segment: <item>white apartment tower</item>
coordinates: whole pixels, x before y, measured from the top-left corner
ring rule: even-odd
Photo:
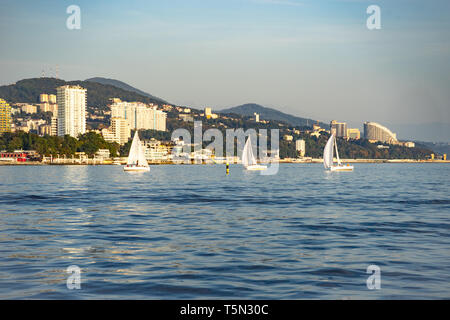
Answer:
[[[66,85],[57,88],[58,119],[58,136],[70,135],[71,136],[77,138],[79,134],[84,134],[86,131],[86,100],[87,96],[86,92],[87,90],[79,86],[74,86]]]
[[[147,104],[139,102],[123,102],[118,99],[114,99],[114,102],[111,106],[111,118],[122,118],[126,120],[131,130],[148,129],[162,131],[166,131],[166,122],[167,114],[162,111],[157,109],[156,106],[148,106]]]

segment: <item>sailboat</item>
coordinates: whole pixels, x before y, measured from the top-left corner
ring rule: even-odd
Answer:
[[[124,168],[124,171],[141,172],[150,171],[150,169],[147,160],[146,161],[144,150],[138,135],[138,131],[137,129],[134,135],[129,154],[127,164]]]
[[[248,170],[266,170],[267,168],[266,166],[262,165],[258,165],[256,159],[253,154],[251,141],[251,137],[249,136],[246,142],[243,150],[242,159],[242,163],[245,169]]]
[[[324,166],[326,170],[335,171],[353,171],[354,167],[349,165],[349,164],[346,165],[342,164],[342,163],[339,157],[336,140],[334,134],[332,134],[329,139],[324,149],[323,160]],[[337,165],[336,166],[333,162],[333,153],[335,147],[337,161]]]

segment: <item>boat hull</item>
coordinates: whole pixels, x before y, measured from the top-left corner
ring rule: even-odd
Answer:
[[[266,170],[267,168],[267,166],[259,165],[251,165],[244,168],[249,171],[255,171]]]
[[[125,166],[123,169],[124,171],[131,172],[146,172],[150,171],[150,168],[148,167],[129,166]]]
[[[353,171],[354,167],[352,166],[334,166],[336,167],[332,167],[331,166],[330,171]]]

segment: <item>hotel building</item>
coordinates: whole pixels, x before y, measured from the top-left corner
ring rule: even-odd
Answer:
[[[372,141],[378,141],[390,144],[397,144],[398,142],[396,134],[392,132],[387,128],[377,123],[373,122],[365,122],[364,125],[364,138],[369,140]]]
[[[58,136],[70,135],[71,136],[77,138],[79,134],[84,134],[86,131],[86,102],[87,96],[86,92],[87,90],[79,86],[75,86],[66,85],[57,88],[58,117],[57,126]]]

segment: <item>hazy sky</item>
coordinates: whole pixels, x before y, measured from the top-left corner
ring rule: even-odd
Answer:
[[[44,68],[47,76],[54,74],[55,66],[59,64],[59,76],[68,81],[98,76],[115,78],[174,103],[199,107],[210,106],[216,109],[254,102],[297,115],[327,121],[335,119],[362,126],[363,121],[377,121],[383,123],[413,123],[450,122],[450,0],[391,0],[387,1],[339,0],[225,0],[94,1],[74,0],[35,1],[0,0],[0,85],[8,84],[24,78],[39,77]],[[381,30],[368,30],[366,26],[366,7],[374,3],[381,7]],[[73,3],[81,7],[81,30],[66,29],[66,8]]]

